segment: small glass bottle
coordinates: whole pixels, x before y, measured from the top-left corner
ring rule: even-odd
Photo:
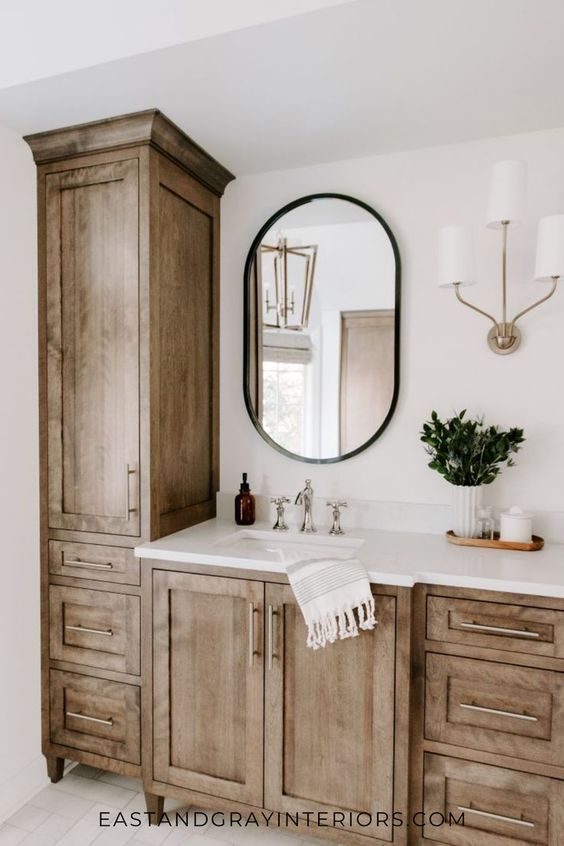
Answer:
[[[239,494],[235,497],[235,520],[237,524],[245,526],[254,524],[255,520],[255,497],[250,491],[250,486],[247,480],[247,473],[242,473],[242,481]]]
[[[479,507],[477,515],[477,536],[479,539],[490,540],[494,540],[494,527],[493,510],[491,506]]]

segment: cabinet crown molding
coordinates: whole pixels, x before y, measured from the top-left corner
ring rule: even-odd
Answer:
[[[218,196],[222,195],[227,184],[236,177],[197,144],[184,132],[157,109],[143,111],[29,135],[24,137],[32,151],[36,164],[43,164],[82,155],[131,146],[148,145],[158,150],[190,173]]]

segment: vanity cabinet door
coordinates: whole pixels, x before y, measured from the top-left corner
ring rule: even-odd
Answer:
[[[330,826],[335,812],[343,812],[348,830],[392,841],[392,827],[364,827],[362,814],[393,813],[393,785],[396,597],[375,594],[377,625],[375,629],[315,651],[306,647],[307,629],[289,586],[266,585],[267,636],[266,647],[265,808],[284,812],[325,812]]]
[[[45,269],[46,273],[45,310],[47,353],[48,478],[49,528],[139,536],[139,304],[138,159],[131,159],[49,173],[45,178],[46,227]]]
[[[263,608],[264,584],[252,581],[156,571],[153,577],[153,693],[154,780],[172,785],[258,806],[263,806]]]

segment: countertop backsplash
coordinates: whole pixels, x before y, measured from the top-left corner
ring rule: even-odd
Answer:
[[[395,502],[382,502],[347,499],[348,507],[342,509],[341,524],[345,531],[353,532],[354,528],[361,529],[376,529],[386,531],[403,531],[413,533],[442,534],[451,528],[452,516],[450,505]],[[499,513],[516,504],[521,505],[533,512],[533,529],[534,533],[553,543],[564,543],[564,511],[537,511],[530,509],[528,503],[507,503],[507,506],[494,508],[495,522],[499,521]],[[313,501],[314,520],[319,531],[329,530],[330,522],[330,509],[326,505],[328,497],[315,496]],[[234,520],[234,502],[235,492],[220,491],[217,496],[217,517],[223,520]],[[254,493],[256,497],[256,521],[271,521],[273,525],[276,518],[274,506],[270,502],[270,497]],[[297,528],[303,512],[303,507],[293,505],[293,500],[286,508],[286,517],[290,529]]]

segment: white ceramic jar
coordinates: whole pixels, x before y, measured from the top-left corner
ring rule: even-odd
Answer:
[[[514,506],[507,512],[501,513],[500,518],[500,540],[508,542],[527,543],[531,542],[532,538],[532,515],[523,511],[520,507]]]

